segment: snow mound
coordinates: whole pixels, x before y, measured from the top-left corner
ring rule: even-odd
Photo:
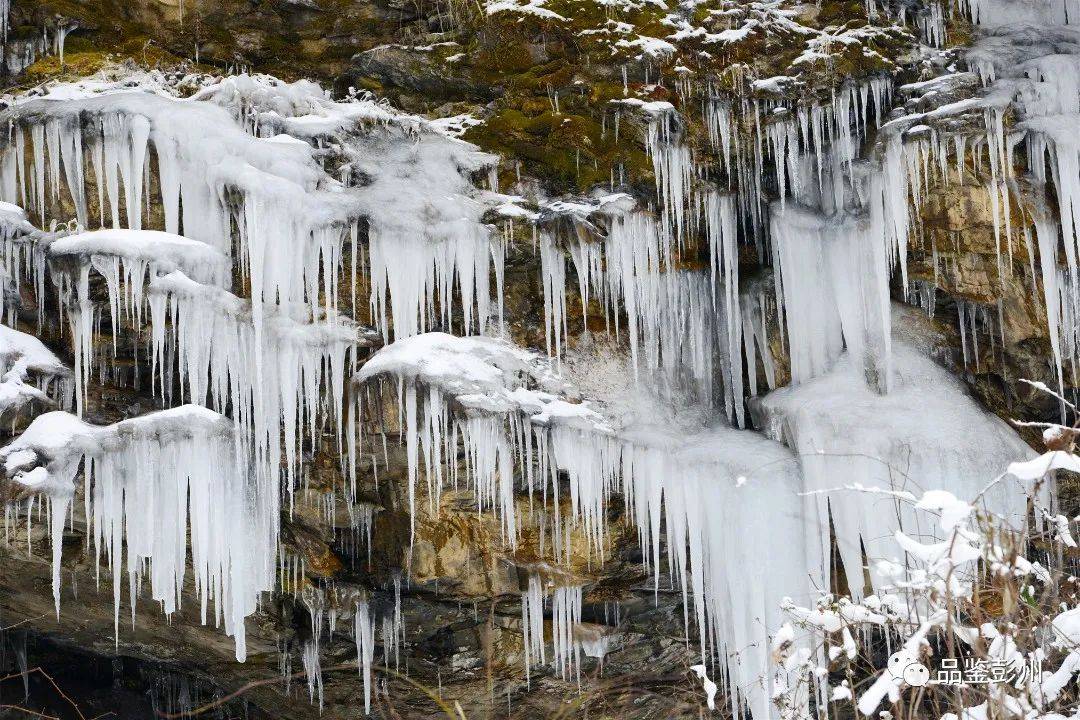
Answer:
[[[11,418],[11,414],[36,401],[47,407],[58,404],[64,407],[70,402],[73,390],[70,370],[37,338],[4,325],[0,325],[0,417]],[[50,392],[56,400],[50,397]]]
[[[442,333],[428,333],[396,342],[380,350],[367,361],[354,378],[360,384],[380,375],[389,375],[409,383],[436,389],[448,399],[453,399],[466,409],[491,413],[519,412],[530,416],[534,422],[582,420],[591,428],[602,419],[585,404],[569,402],[561,396],[573,390],[554,372],[546,358],[500,339],[485,337],[458,337]]]

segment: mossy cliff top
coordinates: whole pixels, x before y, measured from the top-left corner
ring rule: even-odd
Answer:
[[[63,67],[55,53],[36,60],[15,83],[33,84],[55,76],[92,72],[108,62],[128,59],[143,65],[199,64],[207,68],[259,70],[286,78],[315,77],[344,92],[353,87],[382,94],[409,110],[438,115],[472,115],[465,138],[503,156],[506,186],[524,173],[537,178],[552,195],[612,184],[651,186],[651,165],[638,134],[628,127],[616,138],[614,101],[628,97],[669,101],[684,111],[688,137],[704,163],[708,159],[697,104],[717,93],[775,103],[826,101],[841,83],[918,68],[919,7],[910,9],[911,26],[901,26],[857,2],[798,3],[787,0],[756,2],[645,0],[484,0],[444,3],[406,3],[395,0],[133,0],[14,0],[12,17],[14,37],[55,36],[57,28],[69,27]],[[955,22],[948,40],[963,41],[965,29]]]

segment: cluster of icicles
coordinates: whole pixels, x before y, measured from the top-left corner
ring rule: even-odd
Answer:
[[[29,228],[20,209],[4,203],[4,263],[16,292],[6,293],[9,321],[14,319],[20,282],[31,281],[43,324],[46,278],[55,285],[75,353],[73,394],[75,414],[60,411],[40,416],[5,451],[5,470],[28,499],[27,520],[36,494],[46,495],[54,544],[54,589],[59,613],[59,537],[73,511],[74,477],[81,467],[86,483],[84,516],[95,539],[96,557],[112,568],[117,618],[121,571],[129,573],[132,612],[144,577],[168,614],[177,608],[185,577],[187,528],[204,622],[212,617],[236,640],[236,658],[246,657],[244,619],[275,586],[281,501],[296,484],[304,441],[317,448],[326,427],[334,427],[341,452],[344,422],[336,414],[359,349],[390,332],[415,333],[434,320],[437,307],[448,327],[455,298],[465,299],[467,329],[484,329],[491,314],[490,276],[501,277],[501,245],[489,242],[471,178],[495,159],[368,100],[335,103],[311,83],[286,84],[267,77],[171,78],[154,73],[52,86],[44,95],[18,99],[4,113],[10,132],[0,158],[0,197],[33,209],[42,223],[56,203],[71,203],[80,229],[94,222],[112,230],[43,232]],[[195,403],[107,427],[82,422],[95,360],[109,351],[94,344],[106,316],[111,323],[114,357],[122,332],[150,325],[150,384],[164,404]],[[359,272],[368,274],[375,330],[363,329],[340,309],[340,277],[351,272],[354,311]],[[5,356],[22,383],[28,371],[45,372],[14,351]],[[142,230],[156,210],[163,214],[165,231]],[[366,258],[357,239],[361,217],[368,227]],[[197,85],[195,95],[182,100],[176,90],[186,82]],[[362,179],[363,185],[335,180],[329,169]],[[109,307],[97,306],[95,286],[103,283]],[[248,290],[246,299],[229,291],[237,276]],[[379,176],[379,160],[392,171]],[[372,642],[360,653],[370,661]]]
[[[280,501],[296,483],[304,441],[315,447],[330,426],[353,481],[344,491],[351,499],[365,450],[362,428],[372,414],[364,394],[385,377],[400,390],[398,411],[407,446],[410,513],[421,476],[437,508],[439,488],[460,482],[459,455],[480,507],[496,507],[507,544],[518,542],[520,489],[554,513],[547,539],[554,560],[569,560],[571,535],[581,533],[591,556],[604,559],[608,503],[620,492],[659,587],[662,533],[673,578],[686,594],[687,625],[698,627],[702,657],[725,657],[733,706],[767,718],[772,681],[767,646],[783,594],[797,594],[808,578],[827,584],[827,568],[790,550],[827,531],[828,520],[802,524],[801,471],[790,452],[758,435],[730,430],[723,451],[618,434],[595,408],[570,397],[545,359],[490,339],[439,337],[432,355],[433,327],[451,328],[456,299],[466,334],[500,324],[504,247],[479,220],[488,205],[469,180],[494,160],[370,101],[333,102],[311,86],[243,76],[215,82],[148,75],[122,81],[87,81],[16,101],[3,115],[10,128],[0,159],[0,199],[33,208],[41,220],[61,197],[75,208],[78,223],[115,229],[69,236],[4,237],[6,265],[15,280],[27,274],[43,299],[46,273],[57,287],[74,346],[76,412],[84,409],[102,310],[92,302],[91,277],[104,278],[115,339],[123,322],[138,330],[150,316],[152,384],[164,401],[196,404],[96,428],[64,413],[41,416],[3,454],[6,470],[49,497],[54,547],[54,590],[59,604],[59,542],[80,463],[86,479],[86,516],[113,572],[118,616],[123,541],[132,599],[148,572],[154,599],[175,610],[186,571],[185,528],[191,527],[192,559],[205,620],[211,603],[244,657],[243,619],[275,584]],[[678,114],[666,103],[639,103],[656,177],[658,213],[634,208],[624,195],[548,205],[536,219],[549,355],[562,359],[568,334],[566,254],[574,265],[584,315],[595,297],[613,334],[627,333],[635,374],[661,377],[705,407],[723,407],[732,424],[746,426],[744,397],[758,394],[759,364],[770,390],[777,382],[765,313],[778,311],[795,384],[825,376],[846,350],[878,392],[889,392],[893,377],[888,282],[895,266],[904,274],[910,204],[951,149],[964,164],[964,145],[912,131],[919,117],[884,124],[877,163],[859,159],[859,147],[884,117],[893,91],[884,79],[844,87],[831,102],[802,109],[757,102],[709,99],[703,112],[725,179],[706,178],[681,139]],[[1062,131],[1029,119],[1032,157],[1051,151],[1063,222],[1038,225],[1043,277],[1059,278],[1049,238],[1063,231],[1069,266],[1056,285],[1046,282],[1053,329],[1080,315],[1076,302],[1076,203],[1080,203],[1080,151]],[[564,677],[607,641],[580,635],[582,587],[572,583],[553,588],[554,665]],[[547,661],[542,629],[546,589],[533,573],[521,598],[526,668]],[[775,296],[739,290],[739,230],[776,269]],[[997,96],[990,94],[986,108],[986,145],[997,199],[1011,168]],[[355,599],[358,660],[369,689],[375,626],[365,600]],[[395,340],[354,376],[356,403],[338,417],[361,348],[391,337]],[[358,277],[368,279],[371,333],[356,324]],[[708,270],[677,270],[698,237],[707,245]],[[737,490],[764,463],[778,488],[768,493]],[[763,181],[770,156],[781,197],[769,208]],[[764,563],[777,570],[750,587],[741,569]],[[317,684],[318,642],[302,656]],[[152,481],[118,468],[164,468]],[[142,231],[160,207],[165,233]],[[348,271],[354,296],[342,298],[339,278]],[[231,293],[234,275],[243,279],[248,298]],[[197,85],[189,98],[173,91],[177,82]],[[44,443],[61,426],[70,443]],[[569,503],[559,498],[561,477],[569,478]],[[1056,358],[1080,345],[1068,335]],[[367,254],[359,246],[361,223],[366,227]],[[1006,197],[1004,238],[1011,238]],[[739,128],[754,124],[751,143]],[[237,534],[235,517],[251,518]]]
[[[673,109],[664,103],[630,103],[648,115],[647,140],[657,178],[658,215],[628,209],[627,198],[611,194],[580,202],[558,202],[541,209],[537,236],[544,290],[548,354],[560,359],[566,348],[566,255],[574,265],[584,315],[593,296],[617,334],[624,317],[635,371],[661,371],[673,383],[688,387],[698,401],[726,406],[729,419],[743,425],[744,379],[756,395],[758,357],[770,387],[775,381],[768,338],[764,335],[766,299],[758,294],[739,294],[736,225],[758,240],[760,253],[770,246],[775,278],[775,307],[782,313],[793,384],[804,384],[830,374],[843,356],[847,367],[872,389],[865,401],[871,407],[874,393],[889,394],[895,374],[889,282],[896,267],[906,288],[910,207],[917,207],[936,167],[949,180],[946,160],[951,150],[962,169],[967,162],[968,142],[977,167],[985,156],[991,171],[997,243],[1012,242],[1006,184],[1010,162],[1000,93],[882,125],[892,89],[882,80],[846,88],[829,106],[796,111],[790,121],[781,112],[755,136],[768,139],[742,147],[729,102],[710,103],[705,108],[716,150],[725,158],[733,191],[699,190],[701,175],[680,140]],[[607,499],[620,492],[659,569],[660,517],[666,517],[670,567],[685,589],[689,584],[703,649],[728,656],[733,703],[745,702],[757,713],[768,713],[767,633],[755,634],[747,628],[776,621],[771,608],[747,604],[747,592],[729,574],[745,538],[720,538],[725,521],[697,515],[702,505],[714,512],[739,506],[716,479],[746,480],[728,464],[695,486],[692,464],[679,460],[679,451],[640,444],[612,432],[599,417],[577,411],[566,422],[543,401],[515,396],[537,380],[509,381],[492,408],[476,402],[474,391],[448,385],[439,369],[421,363],[367,367],[361,381],[384,373],[400,388],[399,420],[409,444],[410,489],[423,468],[431,490],[447,480],[457,485],[456,467],[445,478],[440,468],[445,459],[464,452],[467,482],[473,486],[480,505],[499,508],[505,540],[513,544],[519,523],[514,491],[544,494],[544,506],[558,508],[558,478],[568,476],[572,527],[581,528],[590,550],[603,559]],[[815,584],[827,583],[828,517],[819,503],[813,520],[778,524],[777,518],[805,515],[800,504],[756,510],[770,534],[753,548],[806,546],[808,558],[779,552],[771,567],[789,564],[787,592],[798,592],[809,567]],[[924,478],[970,492],[971,472],[991,471],[1011,453],[1024,454],[1023,445],[1008,437],[1008,430],[989,422],[987,429],[1001,438],[1007,452],[983,461],[960,454],[947,460],[929,434],[915,434],[932,449]],[[883,473],[872,462],[847,472],[826,456],[797,463],[805,467],[789,476],[793,497],[803,481],[817,493],[836,487],[839,478],[879,478]],[[871,503],[860,497],[836,503],[845,519],[839,531],[849,573],[862,566],[860,541],[875,522]],[[784,398],[760,407],[770,435],[811,454],[823,452],[814,428],[793,429]],[[882,406],[917,424],[915,378],[931,375],[904,349],[904,378],[908,390]],[[986,134],[947,138],[921,124],[972,111],[985,115]],[[675,262],[692,237],[704,235],[711,272],[677,271]],[[523,593],[523,627],[529,661],[538,658],[535,583]],[[781,196],[770,208],[767,227],[760,220],[764,158],[772,155]],[[568,532],[561,522],[552,523],[551,557],[569,559]],[[858,158],[865,135],[879,125],[880,155],[872,162]],[[998,510],[1015,515],[1016,497],[1000,499]],[[507,486],[508,468],[518,467],[519,487]],[[721,492],[714,502],[698,504],[684,500]],[[1056,277],[1055,253],[1040,253]],[[896,459],[887,441],[879,457]],[[748,511],[733,525],[746,532]],[[477,348],[461,348],[461,354],[477,359]],[[778,454],[777,462],[795,465],[793,457]]]

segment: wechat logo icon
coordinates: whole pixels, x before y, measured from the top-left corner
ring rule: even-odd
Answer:
[[[893,678],[902,680],[912,687],[924,687],[929,681],[930,674],[928,668],[920,662],[914,652],[906,649],[901,649],[890,656],[888,660],[888,670]]]

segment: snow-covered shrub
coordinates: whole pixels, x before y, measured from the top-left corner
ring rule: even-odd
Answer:
[[[808,608],[786,600],[784,607],[788,620],[774,640],[773,654],[778,691],[774,695],[775,713],[782,718],[824,717],[937,718],[944,720],[985,720],[991,718],[1055,719],[1080,716],[1080,690],[1074,680],[1080,668],[1080,582],[1073,572],[1080,556],[1069,519],[1046,501],[1060,471],[1080,471],[1080,456],[1074,454],[1075,427],[1041,425],[1047,452],[1034,460],[1011,465],[1007,472],[1030,483],[1028,523],[1019,528],[986,511],[977,496],[964,501],[943,490],[927,490],[919,497],[904,493],[899,499],[938,516],[944,541],[925,542],[902,531],[895,531],[896,560],[869,560],[875,577],[888,579],[871,594],[851,597],[824,594]]]

